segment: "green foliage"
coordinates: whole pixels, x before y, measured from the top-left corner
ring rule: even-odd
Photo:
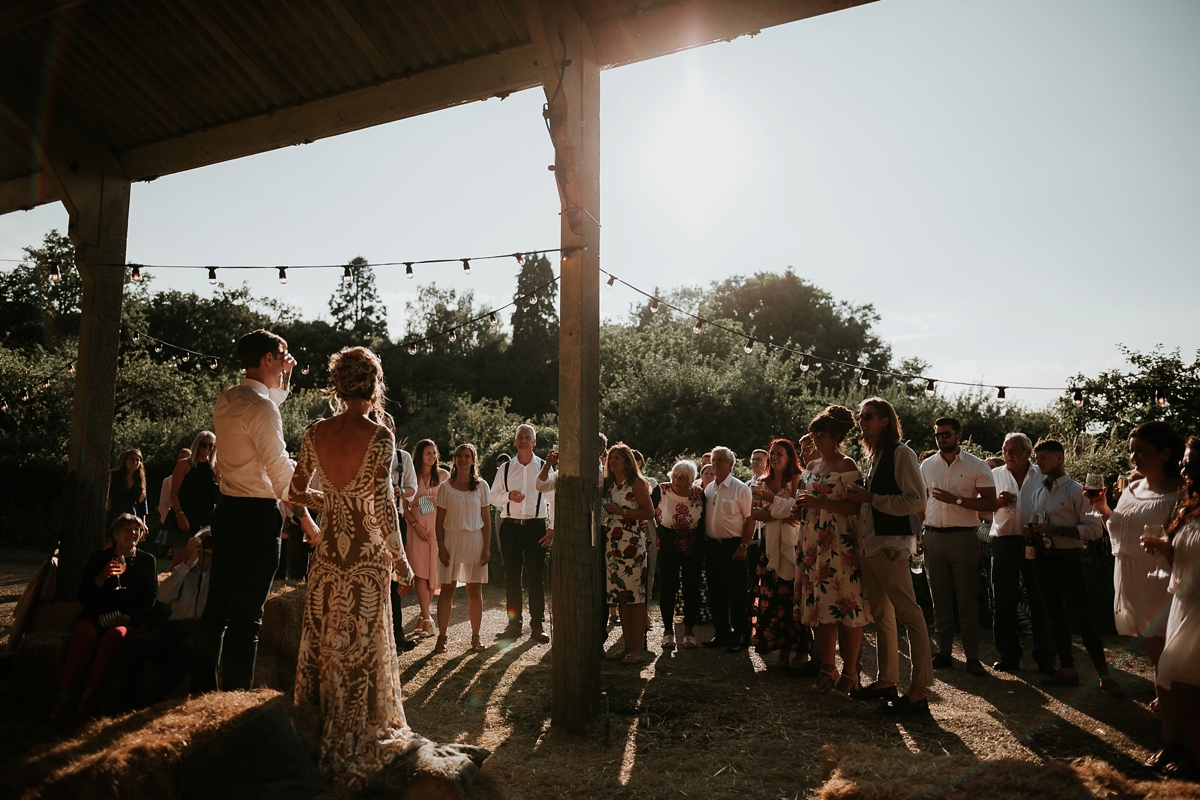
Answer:
[[[387,340],[388,334],[386,316],[386,310],[378,291],[374,270],[363,257],[359,256],[348,262],[352,277],[349,283],[341,281],[329,301],[335,327],[342,331],[353,332],[362,341],[373,343]]]
[[[1129,371],[1113,370],[1105,372],[1094,378],[1077,375],[1069,381],[1083,390],[1084,402],[1079,408],[1074,405],[1070,393],[1057,401],[1056,409],[1069,431],[1077,432],[1114,431],[1118,437],[1125,438],[1136,424],[1153,420],[1162,420],[1170,423],[1183,435],[1199,433],[1196,425],[1200,415],[1200,351],[1189,365],[1183,360],[1179,348],[1165,353],[1160,346],[1147,354],[1121,346],[1122,351],[1133,369]],[[1164,406],[1155,401],[1159,392],[1168,400]]]
[[[509,367],[506,371],[508,379],[506,390],[512,398],[513,407],[521,413],[534,414],[555,408],[558,394],[559,336],[559,322],[557,310],[558,283],[547,283],[554,277],[550,261],[543,255],[529,255],[526,259],[518,275],[514,309],[511,316],[512,343],[507,353]],[[527,300],[537,290],[538,303],[532,304]]]
[[[52,230],[45,235],[40,248],[25,247],[23,261],[10,271],[0,273],[0,333],[6,341],[18,345],[36,345],[56,349],[67,340],[78,336],[83,283],[74,262],[74,249],[69,239]],[[60,279],[53,283],[49,278],[53,267],[58,267]]]

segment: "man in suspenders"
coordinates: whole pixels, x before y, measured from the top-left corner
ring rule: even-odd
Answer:
[[[505,569],[508,625],[498,638],[515,640],[522,633],[522,579],[524,570],[529,578],[529,607],[531,638],[545,644],[551,640],[543,629],[545,606],[544,573],[544,548],[548,546],[553,536],[552,527],[546,523],[554,498],[538,491],[536,485],[543,461],[532,453],[536,440],[536,432],[532,426],[523,423],[517,429],[514,441],[517,455],[499,468],[492,483],[491,502],[500,512],[499,540]]]

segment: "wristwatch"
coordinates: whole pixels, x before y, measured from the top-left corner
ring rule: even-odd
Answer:
[[[961,506],[963,502],[962,498],[961,497],[957,497],[955,501],[957,505]]]

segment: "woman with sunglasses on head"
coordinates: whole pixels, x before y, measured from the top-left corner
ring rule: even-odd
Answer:
[[[210,431],[201,431],[195,438],[191,447],[189,458],[178,462],[171,476],[171,516],[168,523],[167,545],[172,548],[172,561],[168,569],[173,569],[184,561],[187,556],[186,548],[189,539],[200,530],[210,526],[213,511],[220,497],[218,484],[220,477],[216,459],[216,435]]]

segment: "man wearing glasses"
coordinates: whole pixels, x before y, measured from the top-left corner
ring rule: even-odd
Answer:
[[[285,497],[295,466],[288,456],[278,404],[287,397],[291,372],[296,362],[287,351],[286,340],[262,328],[240,337],[236,349],[246,375],[240,385],[226,389],[216,401],[213,414],[214,430],[221,444],[221,500],[214,511],[211,523],[213,556],[208,599],[201,621],[200,642],[205,664],[193,676],[193,691],[215,690],[218,668],[224,690],[249,690],[252,686],[258,638],[266,599],[279,564],[282,520],[278,501]],[[300,523],[309,542],[315,540],[318,530],[305,508]]]
[[[934,669],[953,667],[954,607],[956,595],[967,671],[978,676],[988,675],[979,658],[980,633],[977,604],[979,544],[979,512],[995,511],[996,487],[991,471],[984,461],[961,449],[961,425],[957,419],[944,417],[935,420],[935,436],[938,452],[921,462],[921,475],[929,490],[929,497],[924,512],[924,555],[933,602],[935,631],[939,653],[933,657]]]
[[[902,429],[893,406],[883,398],[875,397],[862,401],[857,418],[861,431],[861,442],[870,461],[865,490],[855,485],[848,487],[847,499],[862,504],[858,522],[858,553],[864,593],[877,627],[878,679],[868,687],[850,691],[852,699],[881,699],[880,710],[889,715],[929,715],[926,689],[934,682],[928,633],[922,611],[917,604],[908,565],[909,554],[914,553],[919,514],[925,506],[926,492],[915,453],[901,442]],[[909,641],[912,676],[908,693],[900,697],[896,689],[899,678],[897,622],[905,625]]]

